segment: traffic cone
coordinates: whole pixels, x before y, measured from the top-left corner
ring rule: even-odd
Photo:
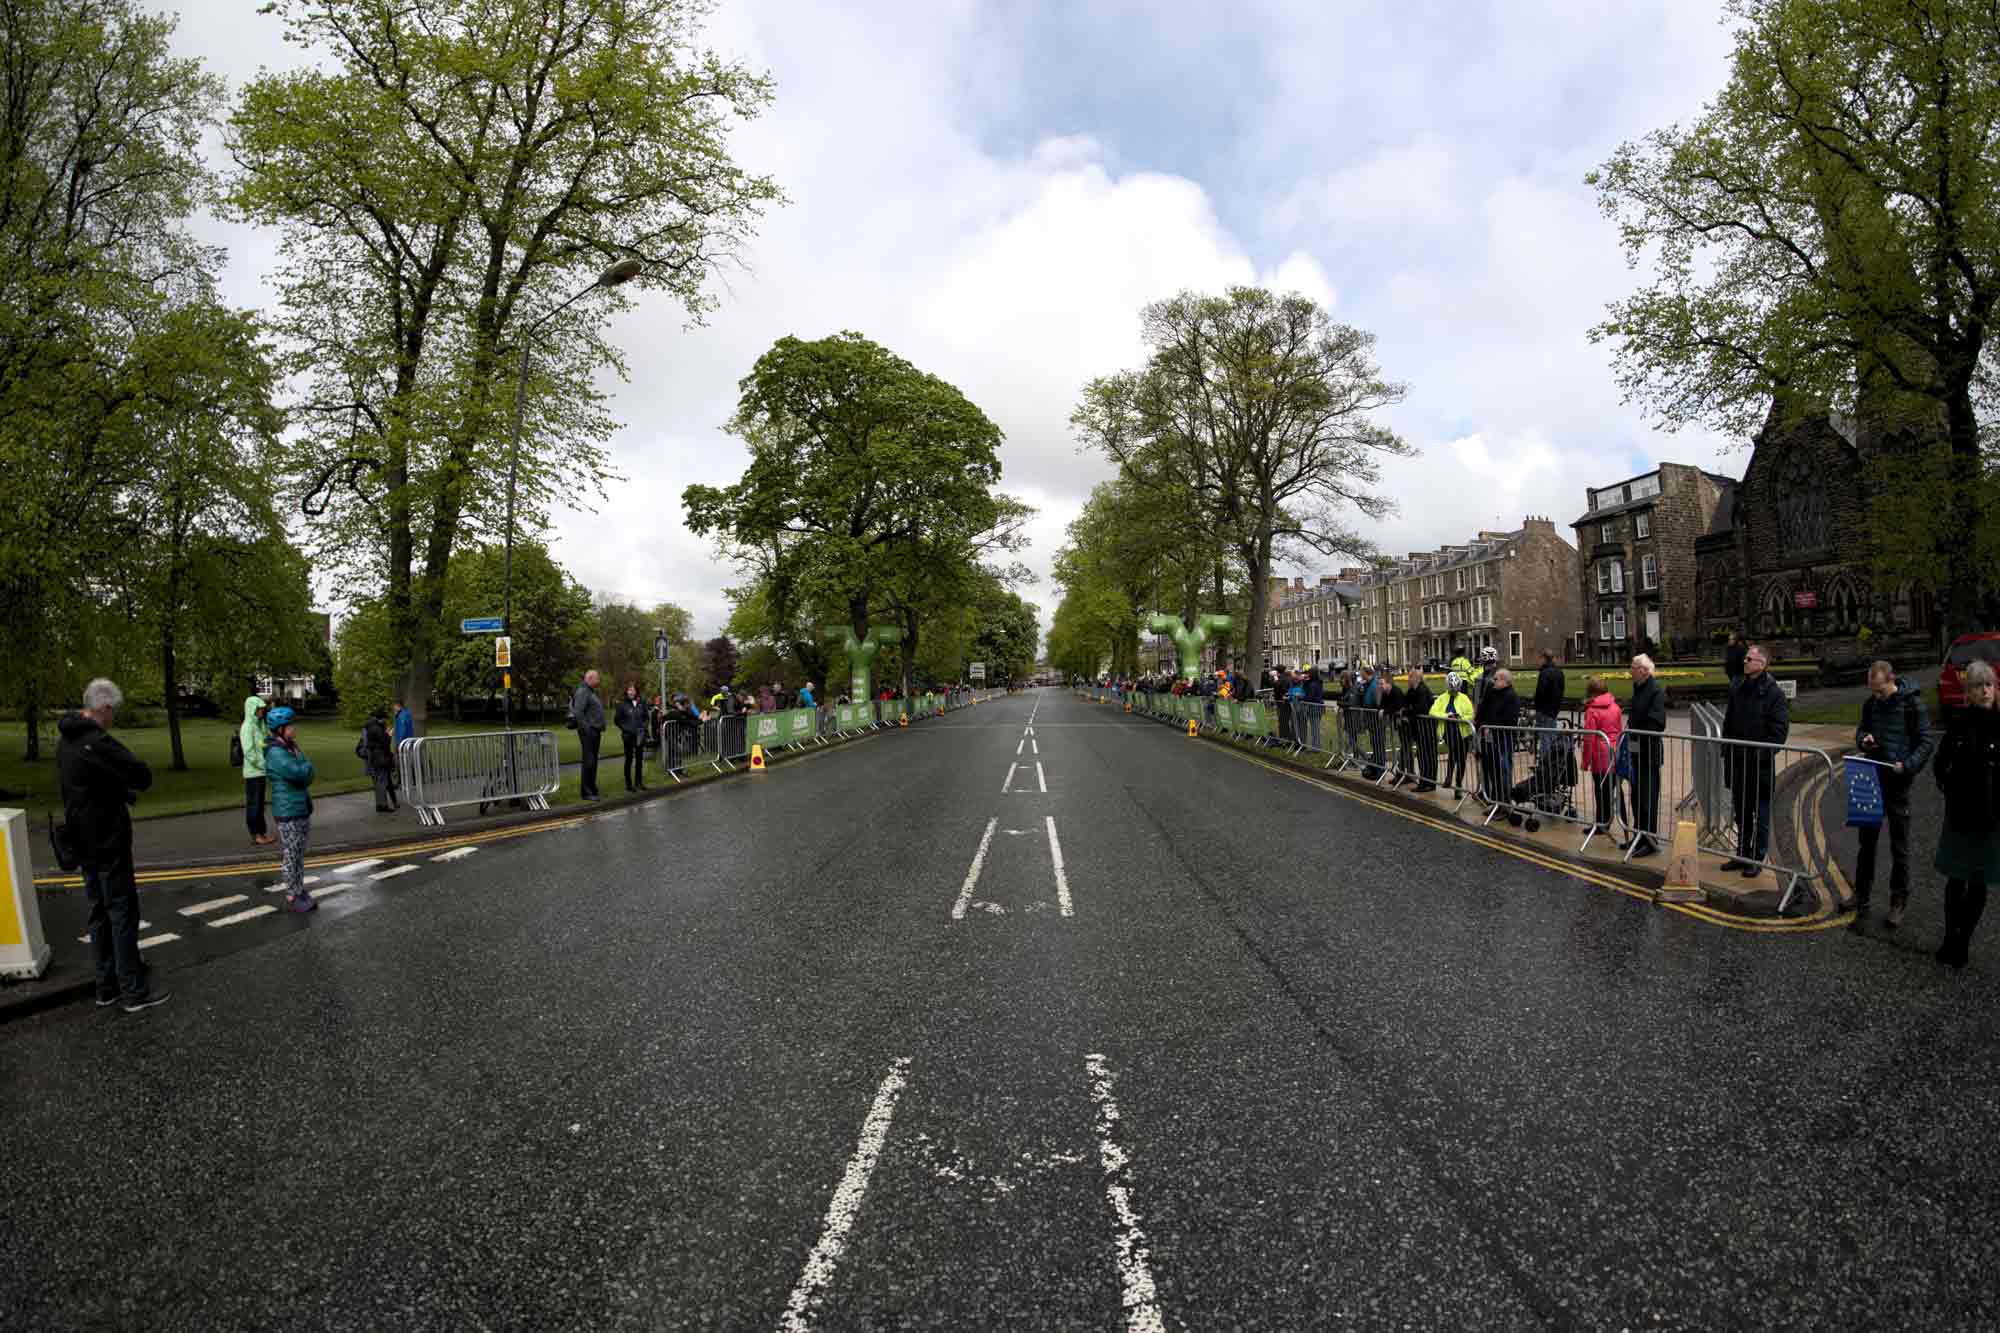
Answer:
[[[1198,736],[1198,724],[1195,719],[1189,718],[1187,725],[1187,735],[1191,738]]]
[[[1655,900],[1665,902],[1699,901],[1705,897],[1698,880],[1698,832],[1696,824],[1691,821],[1677,821],[1674,831],[1665,881],[1654,893]]]
[[[909,716],[906,712],[899,715],[898,726],[906,728],[909,726]]]
[[[765,754],[761,744],[753,744],[750,757],[750,768],[752,772],[764,772],[767,766]]]

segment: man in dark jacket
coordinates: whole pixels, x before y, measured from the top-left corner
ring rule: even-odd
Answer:
[[[596,669],[586,671],[583,681],[573,695],[569,713],[578,733],[581,749],[580,795],[583,800],[596,801],[600,799],[597,781],[597,767],[601,739],[606,727],[605,709],[597,691],[600,678]]]
[[[1475,708],[1474,727],[1479,740],[1486,799],[1492,804],[1506,804],[1511,800],[1513,747],[1520,718],[1520,701],[1514,689],[1511,671],[1501,667],[1493,672]],[[1520,822],[1520,817],[1509,811],[1509,821]]]
[[[1542,730],[1537,746],[1537,764],[1545,763],[1558,738],[1555,733],[1566,691],[1566,674],[1555,664],[1552,651],[1544,647],[1540,653],[1540,662],[1532,704],[1535,727]]]
[[[1874,661],[1869,672],[1870,694],[1863,702],[1855,743],[1862,756],[1883,765],[1877,770],[1883,794],[1883,823],[1889,828],[1891,849],[1890,904],[1883,925],[1893,928],[1901,925],[1910,893],[1909,842],[1911,821],[1910,792],[1912,781],[1933,756],[1936,746],[1919,689],[1913,681],[1898,679],[1890,661]],[[1875,874],[1876,855],[1882,824],[1859,826],[1859,854],[1854,881],[1855,925],[1861,926],[1869,905]]]
[[[395,761],[392,737],[387,724],[385,710],[375,709],[364,724],[359,751],[374,788],[376,813],[391,813],[400,807],[397,798]]]
[[[123,695],[112,681],[97,678],[85,688],[82,710],[65,716],[58,722],[59,741],[56,757],[67,832],[80,863],[89,905],[89,928],[96,969],[96,1000],[100,1008],[121,1002],[125,1012],[137,1012],[166,1001],[167,991],[152,985],[139,948],[140,909],[136,885],[129,806],[152,784],[150,768],[108,733]]]
[[[1738,855],[1722,868],[1739,870],[1746,878],[1758,875],[1768,850],[1771,806],[1775,784],[1776,751],[1746,747],[1728,747],[1725,754],[1725,775],[1732,794],[1738,829]],[[1732,690],[1723,726],[1723,739],[1782,746],[1789,733],[1789,705],[1782,691],[1767,672],[1764,650],[1754,643],[1746,649],[1743,680]]]
[[[1732,692],[1743,676],[1746,656],[1746,647],[1740,633],[1731,632],[1725,654],[1725,674]]]
[[[1654,665],[1650,657],[1642,654],[1631,660],[1633,688],[1624,728],[1630,736],[1626,743],[1633,797],[1634,839],[1637,845],[1629,849],[1632,857],[1647,857],[1658,854],[1658,813],[1666,720],[1665,690],[1653,676]]]
[[[1400,728],[1401,744],[1400,763],[1404,770],[1417,774],[1416,792],[1434,791],[1437,763],[1436,726],[1428,720],[1434,697],[1422,671],[1412,670],[1409,675],[1410,685],[1404,697],[1403,720]]]
[[[1303,702],[1305,706],[1303,710],[1310,746],[1314,750],[1321,750],[1322,724],[1325,699],[1325,683],[1316,664],[1308,668],[1304,680]]]

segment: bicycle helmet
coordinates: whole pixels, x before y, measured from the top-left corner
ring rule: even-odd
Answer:
[[[265,719],[268,726],[272,731],[294,722],[296,716],[294,708],[281,705],[269,710]]]
[[[1447,675],[1447,684],[1450,690],[1455,690],[1462,689],[1464,684],[1463,676],[1457,672],[1452,672]]]

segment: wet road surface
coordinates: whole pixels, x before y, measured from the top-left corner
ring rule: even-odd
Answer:
[[[1991,934],[1961,975],[1867,935],[1752,935],[1685,918],[1272,772],[1206,743],[1044,689],[662,802],[512,841],[353,888],[308,920],[252,921],[256,945],[196,955],[165,976],[175,998],[144,1016],[74,1007],[0,1027],[0,1325],[9,1328],[670,1328],[1973,1327],[2000,1322],[2000,1107]]]

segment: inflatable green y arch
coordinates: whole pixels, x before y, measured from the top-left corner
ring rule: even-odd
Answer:
[[[1200,672],[1200,653],[1211,635],[1232,629],[1233,617],[1219,614],[1208,614],[1197,617],[1195,628],[1188,629],[1177,616],[1162,613],[1153,615],[1148,622],[1149,632],[1169,635],[1176,644],[1181,678],[1194,680]]]
[[[881,646],[901,642],[903,637],[901,628],[894,626],[874,626],[869,629],[865,638],[857,640],[848,626],[822,630],[823,640],[838,640],[846,652],[850,669],[850,699],[857,703],[871,699],[872,664]]]

